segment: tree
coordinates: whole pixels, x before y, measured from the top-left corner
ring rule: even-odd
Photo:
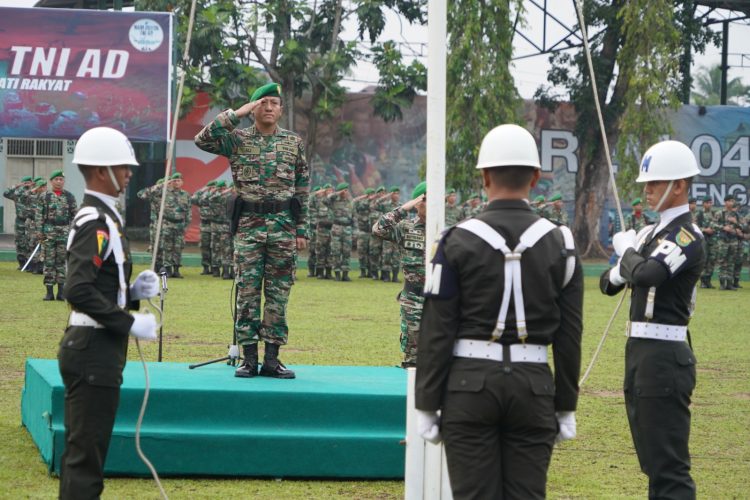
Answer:
[[[589,28],[599,28],[597,34],[590,37],[590,48],[606,132],[612,146],[617,142],[623,158],[624,171],[632,171],[633,161],[649,142],[654,142],[660,133],[668,129],[663,114],[674,103],[679,90],[679,72],[684,71],[684,64],[677,71],[669,60],[677,51],[677,45],[685,50],[702,50],[707,42],[715,40],[709,29],[694,18],[684,15],[684,4],[692,2],[597,0],[584,3],[584,16]],[[581,51],[575,54],[557,53],[551,57],[552,67],[547,79],[554,85],[566,88],[578,114],[576,133],[582,146],[579,150],[579,168],[576,176],[574,233],[579,251],[585,257],[602,257],[607,254],[599,241],[600,222],[609,182],[605,152],[601,139],[585,54]],[[549,87],[541,87],[534,96],[541,105],[554,106],[564,97],[553,93]],[[661,64],[667,64],[666,72],[662,71]],[[677,8],[682,14],[673,15]],[[621,178],[628,179],[627,173]]]
[[[446,111],[447,121],[446,184],[461,190],[478,190],[478,181],[475,166],[481,140],[488,131],[501,123],[518,123],[521,102],[509,68],[512,52],[513,23],[511,19],[511,4],[516,12],[522,12],[522,0],[491,0],[455,0],[449,3],[448,24],[447,96]]]
[[[695,78],[695,84],[696,90],[691,93],[693,102],[698,105],[720,105],[722,65],[718,64],[710,68],[701,67],[700,71]],[[743,84],[740,76],[727,81],[727,104],[732,105],[742,105],[741,98],[747,99],[750,98],[750,86]]]

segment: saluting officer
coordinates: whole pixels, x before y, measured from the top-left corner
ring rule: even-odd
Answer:
[[[103,489],[103,470],[119,400],[122,373],[126,360],[129,334],[141,339],[156,340],[156,322],[152,314],[128,312],[138,308],[138,300],[154,297],[159,293],[158,276],[151,270],[141,272],[132,285],[128,285],[132,270],[132,261],[123,222],[116,208],[117,195],[125,190],[131,176],[129,165],[138,165],[130,142],[121,132],[105,127],[97,127],[84,132],[75,146],[73,162],[78,165],[86,184],[83,202],[73,222],[67,256],[68,278],[65,296],[72,310],[58,353],[59,368],[65,388],[64,408],[65,446],[60,465],[60,499],[99,498]]]
[[[695,485],[690,475],[690,458],[688,444],[690,425],[690,399],[696,382],[695,357],[688,343],[688,323],[692,314],[694,291],[702,270],[705,254],[700,228],[694,225],[688,207],[688,196],[692,179],[699,171],[695,158],[689,147],[677,141],[662,141],[648,149],[643,158],[637,182],[645,183],[644,192],[648,206],[661,215],[658,223],[644,228],[638,234],[633,230],[616,233],[613,238],[613,245],[620,258],[617,264],[601,276],[600,288],[606,295],[616,295],[628,284],[632,288],[630,318],[627,327],[628,338],[625,350],[625,373],[624,388],[627,417],[641,469],[649,478],[649,498],[664,498],[682,499],[695,498]]]
[[[477,162],[490,203],[476,218],[465,220],[443,234],[427,272],[424,309],[419,333],[415,401],[418,412],[418,427],[423,437],[434,442],[444,438],[450,480],[454,498],[544,498],[553,443],[575,437],[582,324],[583,276],[579,259],[575,255],[572,234],[566,226],[558,226],[534,213],[527,200],[531,189],[539,182],[541,169],[536,142],[530,133],[517,125],[506,124],[495,128],[484,137]],[[554,377],[546,360],[550,343],[555,363]]]

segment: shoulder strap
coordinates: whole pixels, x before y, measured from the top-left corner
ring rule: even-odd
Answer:
[[[563,281],[563,288],[567,286],[572,278],[575,268],[575,245],[573,235],[570,229],[564,225],[560,225],[558,228],[562,234],[567,255],[565,273]]]

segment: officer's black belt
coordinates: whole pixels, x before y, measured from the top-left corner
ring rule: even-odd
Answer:
[[[416,284],[407,282],[405,282],[404,287],[404,291],[413,294],[420,296],[424,296],[423,295],[424,286],[420,284]]]
[[[290,209],[291,205],[291,200],[279,201],[268,201],[254,202],[242,200],[242,206],[241,215],[261,215],[278,213]]]

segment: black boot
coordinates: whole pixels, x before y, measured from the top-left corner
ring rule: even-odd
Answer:
[[[173,267],[171,266],[166,266],[164,267],[166,274],[166,276],[169,278],[173,277]]]
[[[350,277],[348,275],[348,271],[343,271],[342,278],[341,280],[344,282],[350,282],[352,281]]]
[[[399,269],[398,267],[395,267],[391,278],[391,282],[398,283],[400,283],[400,280],[398,279]]]
[[[180,279],[184,278],[180,273],[179,269],[181,266],[179,265],[175,265],[173,268],[173,272],[171,276],[172,278],[176,278]]]
[[[359,278],[367,278],[368,276],[367,269],[365,268],[360,268],[360,274]]]
[[[390,271],[382,271],[381,274],[381,280],[385,282],[389,282],[390,280]]]
[[[232,265],[227,267],[229,267],[229,273],[230,279],[235,279],[235,273],[234,266]]]
[[[341,271],[337,270],[335,272],[335,281],[341,281]]]
[[[51,301],[55,300],[53,289],[53,285],[46,285],[46,288],[47,292],[44,298],[42,299],[45,301]]]
[[[708,288],[707,282],[707,278],[706,276],[702,276],[700,279],[700,288]]]
[[[376,270],[371,270],[370,273],[370,277],[374,280],[378,280],[379,278],[378,271]]]
[[[19,255],[17,256],[18,266],[17,270],[21,270],[22,269],[26,259],[25,258],[25,257]]]
[[[711,275],[710,275],[706,277],[706,284],[707,284],[706,288],[710,289],[714,289],[715,288],[711,282]]]
[[[34,274],[41,275],[43,274],[43,263],[41,262],[37,262],[36,264],[35,262]]]
[[[732,286],[736,289],[743,288],[740,284],[739,281],[740,281],[739,278],[734,278]]]
[[[308,272],[307,276],[308,278],[315,277],[316,275],[316,271],[315,266],[309,266],[308,268]]]
[[[254,344],[242,345],[244,362],[235,370],[235,377],[246,378],[251,378],[258,375],[258,343],[252,343]]]
[[[332,268],[330,267],[326,267],[325,270],[325,275],[323,279],[329,280],[333,278],[332,275]]]
[[[58,292],[56,298],[56,300],[60,301],[64,301],[64,283],[59,283],[58,286]]]
[[[212,276],[215,278],[219,278],[220,276],[220,270],[219,266],[212,266]]]
[[[284,379],[295,379],[295,374],[292,370],[288,370],[280,361],[278,357],[280,346],[277,344],[273,344],[266,342],[265,347],[264,361],[260,371],[260,375],[270,377]]]
[[[208,275],[212,274],[208,265],[203,265],[203,271],[199,274],[204,275]]]
[[[324,275],[325,269],[324,267],[316,267],[316,278],[319,279],[324,279]]]
[[[25,272],[29,273],[33,273],[35,268],[33,262],[29,262],[28,264],[24,263],[26,266]]]
[[[233,278],[231,275],[230,268],[230,266],[226,266],[226,264],[223,268],[222,278],[225,280],[229,280]]]

